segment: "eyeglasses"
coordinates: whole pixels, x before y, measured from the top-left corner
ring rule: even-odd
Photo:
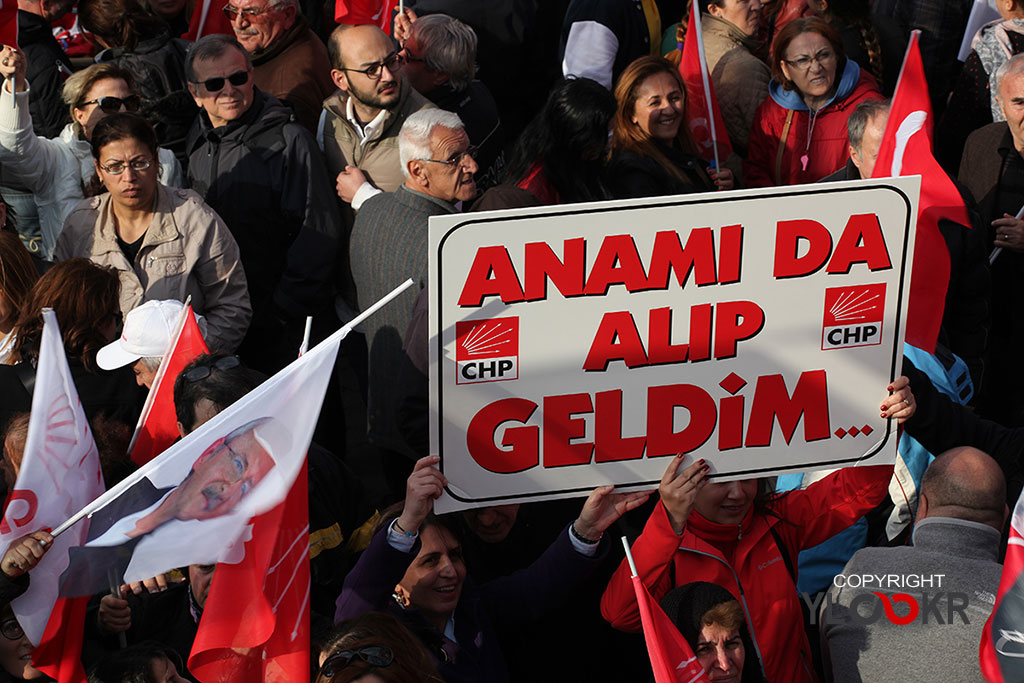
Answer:
[[[24,635],[24,631],[17,620],[13,618],[0,622],[0,635],[12,641],[20,640]]]
[[[334,653],[325,660],[320,670],[323,676],[330,678],[347,666],[354,657],[358,657],[372,666],[379,667],[388,667],[394,660],[394,653],[390,648],[383,646],[368,646],[353,650],[347,650]]]
[[[141,172],[150,168],[153,163],[153,159],[142,157],[131,160],[127,162],[118,160],[114,161],[107,165],[97,164],[100,168],[110,175],[121,175],[127,168],[131,168],[134,172]]]
[[[455,167],[461,165],[467,158],[476,159],[479,151],[479,146],[472,146],[463,152],[457,153],[447,160],[440,160],[425,158],[418,159],[416,160],[443,164],[451,167]]]
[[[403,61],[401,56],[397,51],[391,53],[380,62],[375,63],[364,69],[357,69],[343,68],[340,70],[362,73],[368,78],[375,81],[380,79],[382,74],[382,70],[385,66],[391,73],[400,69]]]
[[[210,376],[213,369],[224,371],[238,367],[242,364],[240,360],[236,355],[222,357],[210,365],[203,365],[195,367],[182,374],[185,382],[194,383],[203,380]]]
[[[813,56],[803,56],[794,60],[782,60],[801,71],[807,71],[811,68],[812,62],[824,66],[832,61],[836,56],[834,52],[828,49],[823,49]]]
[[[421,57],[415,57],[408,47],[405,47],[401,53],[401,58],[404,63],[426,63],[427,60]]]
[[[281,9],[281,5],[269,5],[259,8],[238,8],[229,4],[223,7],[222,10],[227,19],[231,21],[240,16],[244,16],[250,21],[266,13]]]
[[[219,92],[224,86],[226,81],[236,87],[242,86],[248,82],[249,78],[249,70],[236,72],[226,77],[218,77],[207,79],[204,81],[191,81],[192,83],[202,85],[208,92],[212,93]]]
[[[120,112],[122,106],[129,112],[136,112],[140,103],[140,97],[136,95],[132,95],[124,98],[112,96],[101,97],[96,99],[84,102],[78,107],[80,109],[92,104],[97,104],[102,111],[109,114]]]

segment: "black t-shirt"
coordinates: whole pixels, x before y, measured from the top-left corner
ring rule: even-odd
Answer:
[[[118,246],[128,259],[130,263],[134,264],[143,242],[146,233],[144,232],[137,240],[131,243],[125,242],[119,235],[116,237]]]

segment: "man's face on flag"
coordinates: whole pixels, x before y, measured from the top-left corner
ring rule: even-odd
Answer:
[[[250,428],[229,439],[215,443],[197,459],[190,474],[177,489],[180,502],[176,516],[179,520],[208,519],[229,513],[235,506],[266,474],[274,465],[273,459],[254,434],[254,428]]]

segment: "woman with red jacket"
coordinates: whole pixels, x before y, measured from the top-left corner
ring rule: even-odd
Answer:
[[[744,165],[744,182],[752,187],[814,183],[844,166],[848,158],[847,120],[857,104],[866,99],[882,97],[874,78],[845,55],[840,35],[828,24],[817,16],[792,20],[777,34],[772,47],[772,80],[769,86],[769,95],[757,111],[751,133],[747,159]]]
[[[769,493],[768,479],[751,479],[721,483],[708,483],[709,465],[700,459],[679,473],[684,456],[680,454],[671,460],[658,488],[661,499],[632,548],[637,574],[657,601],[678,585],[704,580],[725,587],[743,607],[755,650],[768,681],[815,681],[810,646],[806,636],[795,581],[797,554],[847,528],[884,498],[892,473],[892,465],[842,468],[805,489],[778,495]],[[639,611],[627,564],[624,560],[612,577],[601,601],[602,615],[616,628],[637,632],[641,628]],[[913,414],[915,403],[906,377],[900,377],[888,387],[893,392],[881,405],[882,416],[906,420]]]

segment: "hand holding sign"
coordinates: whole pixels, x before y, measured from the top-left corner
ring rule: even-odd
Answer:
[[[888,390],[892,392],[883,402],[880,407],[881,417],[896,418],[900,425],[914,415],[916,408],[916,402],[913,395],[908,378],[901,375],[888,386]]]
[[[643,504],[650,496],[651,491],[628,493],[613,493],[615,486],[602,486],[595,488],[585,502],[579,518],[572,524],[578,535],[584,538],[592,540],[599,540],[607,528],[627,512],[636,508]]]
[[[440,460],[439,456],[433,455],[419,459],[407,481],[407,489],[404,507],[402,513],[397,521],[398,530],[409,535],[416,533],[425,519],[433,510],[434,500],[438,498],[447,484],[447,480],[444,476],[435,466]]]
[[[684,528],[690,512],[695,504],[698,492],[708,483],[707,475],[711,466],[702,459],[696,461],[680,473],[678,469],[685,458],[685,454],[677,454],[670,462],[661,480],[659,487],[659,493],[673,528],[678,535]]]

